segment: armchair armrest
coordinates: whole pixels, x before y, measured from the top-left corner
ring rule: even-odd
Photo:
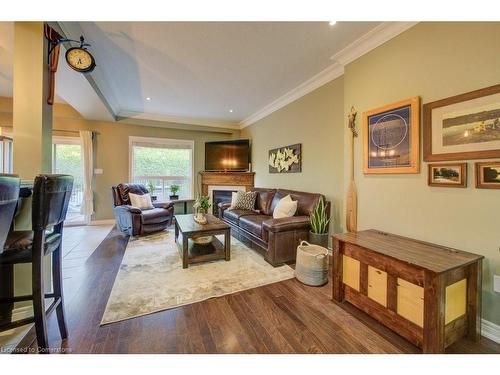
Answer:
[[[132,214],[142,214],[142,212],[139,208],[129,205],[118,205],[120,206],[115,206],[115,211],[120,212],[128,212]]]
[[[174,202],[170,201],[166,201],[164,202],[153,202],[153,206],[156,208],[161,208],[168,209],[174,206]]]
[[[310,229],[310,220],[309,216],[294,216],[292,217],[273,219],[267,220],[263,222],[263,228],[271,232],[283,232],[300,229]]]

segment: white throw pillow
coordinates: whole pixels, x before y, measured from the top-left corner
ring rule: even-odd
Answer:
[[[130,202],[131,200],[131,205],[138,208],[142,210],[153,209],[154,207],[152,203],[150,194],[148,193],[141,195],[130,193],[129,192]]]
[[[231,204],[229,208],[228,209],[228,210],[232,210],[236,207],[237,197],[237,192],[232,192],[231,200]]]
[[[281,218],[290,217],[294,216],[296,211],[297,211],[297,203],[299,202],[292,200],[290,195],[287,195],[287,196],[281,199],[278,203],[273,212],[273,218]]]

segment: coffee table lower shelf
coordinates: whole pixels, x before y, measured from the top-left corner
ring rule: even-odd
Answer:
[[[175,228],[175,242],[177,243],[182,261],[183,269],[188,268],[189,264],[212,261],[221,259],[230,260],[231,236],[230,227],[219,219],[210,214],[206,215],[207,220],[207,224],[199,224],[194,221],[192,213],[185,215],[176,215]],[[192,238],[202,237],[213,236],[212,240],[209,244],[203,245],[193,242]],[[215,235],[224,235],[224,240],[223,244]]]

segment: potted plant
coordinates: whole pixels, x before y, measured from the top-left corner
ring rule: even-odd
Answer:
[[[193,206],[195,210],[195,219],[199,222],[206,222],[205,214],[207,214],[209,209],[211,205],[209,201],[209,196],[205,196],[199,195],[198,196]]]
[[[170,200],[177,200],[179,199],[179,195],[178,197],[177,193],[180,189],[180,185],[175,184],[171,184],[173,185],[170,185],[170,190],[172,194],[169,196]]]
[[[327,217],[326,206],[325,202],[323,197],[320,197],[319,201],[316,206],[310,217],[311,229],[309,233],[309,242],[326,248],[328,247],[328,231],[330,218]]]
[[[149,181],[147,185],[147,187],[151,195],[151,199],[152,201],[156,201],[157,200],[157,196],[155,195],[154,194],[156,187],[153,181]]]

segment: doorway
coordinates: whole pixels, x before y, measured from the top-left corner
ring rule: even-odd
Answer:
[[[83,199],[83,153],[81,139],[78,137],[53,137],[52,167],[53,173],[73,175],[74,179],[74,183],[66,218],[65,225],[86,225],[89,221],[89,217],[80,213]]]

